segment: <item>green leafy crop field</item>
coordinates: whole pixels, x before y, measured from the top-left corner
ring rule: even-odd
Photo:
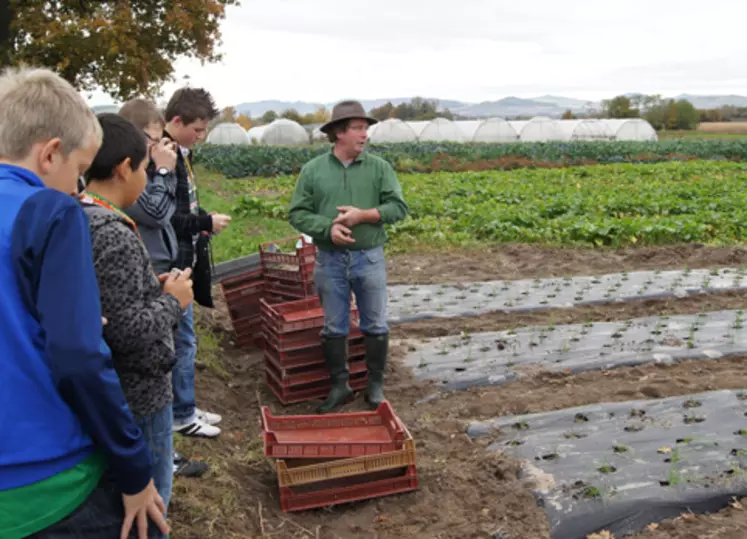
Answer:
[[[747,231],[747,164],[720,161],[677,161],[657,164],[621,164],[548,169],[520,169],[509,171],[449,172],[398,175],[411,213],[408,219],[389,228],[391,250],[426,250],[517,242],[550,245],[604,246],[657,245],[691,242],[710,244],[732,244],[741,242]],[[287,210],[296,180],[295,176],[228,180],[214,173],[205,173],[206,182],[200,195],[206,209],[232,213],[234,225],[215,240],[216,262],[255,252],[259,242],[297,234],[287,223]]]
[[[724,160],[739,161],[747,158],[747,140],[716,140],[679,139],[653,142],[560,142],[497,144],[421,143],[408,143],[370,146],[368,151],[387,160],[400,172],[419,172],[485,170],[510,170],[520,168],[555,168],[568,166],[619,163],[656,163],[666,161],[709,160]],[[241,178],[250,176],[269,177],[297,173],[308,160],[329,150],[329,144],[309,147],[281,147],[259,146],[227,147],[205,146],[196,151],[197,162],[229,178]]]

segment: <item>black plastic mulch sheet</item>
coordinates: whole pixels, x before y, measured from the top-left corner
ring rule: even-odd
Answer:
[[[612,322],[599,322],[567,325],[526,327],[512,331],[488,332],[443,337],[412,342],[406,360],[417,378],[438,381],[447,389],[463,389],[475,386],[500,385],[519,379],[526,368],[540,368],[547,371],[574,373],[656,363],[672,364],[682,360],[697,359],[706,360],[747,354],[747,321],[742,310],[728,310],[687,315],[648,317]]]
[[[690,512],[712,512],[722,508],[733,498],[747,495],[747,391],[719,391],[672,398],[600,404],[544,413],[504,417],[468,426],[468,436],[495,436],[488,450],[505,452],[523,462],[522,473],[533,489],[550,522],[553,539],[581,539],[592,533],[607,530],[620,537],[640,531],[649,524]]]
[[[686,296],[747,288],[744,268],[713,269],[623,272],[597,276],[588,276],[479,282],[458,284],[414,285],[389,285],[388,319],[392,324],[436,318],[475,316],[489,312],[501,311],[508,312],[536,311],[553,308],[636,300]]]

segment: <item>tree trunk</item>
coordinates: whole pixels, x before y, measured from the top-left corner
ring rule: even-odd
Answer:
[[[11,38],[11,26],[12,12],[10,4],[10,0],[0,0],[0,68],[10,65],[11,52],[10,48]]]

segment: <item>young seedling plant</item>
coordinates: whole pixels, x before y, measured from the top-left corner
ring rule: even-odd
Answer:
[[[735,321],[733,327],[733,329],[739,330],[743,328],[743,315],[744,311],[740,309],[740,310],[737,311]]]
[[[622,444],[615,444],[613,447],[613,452],[616,454],[625,454],[629,452],[630,451],[630,447]]]

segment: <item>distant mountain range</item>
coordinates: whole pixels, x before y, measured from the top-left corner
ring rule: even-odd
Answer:
[[[501,117],[505,118],[541,116],[559,117],[567,110],[577,113],[592,113],[599,109],[601,104],[597,102],[554,96],[540,96],[542,97],[528,99],[524,98],[508,97],[495,101],[488,101],[476,104],[466,104],[461,107],[450,108],[451,112],[466,117]]]
[[[441,109],[449,109],[452,113],[469,118],[500,117],[508,118],[542,116],[559,117],[567,110],[579,115],[593,113],[601,109],[601,103],[597,102],[559,96],[544,95],[533,98],[508,97],[497,100],[478,103],[470,103],[456,100],[429,98],[438,101]],[[254,102],[246,102],[233,106],[237,112],[256,118],[271,110],[279,113],[292,108],[302,115],[312,113],[322,106],[330,109],[335,103],[321,103],[298,101],[265,100]],[[699,109],[716,109],[725,106],[747,107],[747,96],[733,95],[701,95],[681,94],[674,99],[686,99]],[[360,101],[368,111],[390,102],[395,105],[411,101],[411,97],[369,99]],[[114,110],[110,104],[93,107],[97,112]]]
[[[697,109],[717,109],[724,106],[747,107],[747,97],[736,95],[706,95],[698,96],[700,95],[681,94],[674,99],[684,99],[690,101]]]
[[[321,107],[325,107],[331,109],[334,103],[321,103],[297,101],[293,102],[270,100],[243,103],[233,106],[238,113],[246,114],[250,113],[252,117],[257,117],[262,116],[265,112],[270,111],[280,112],[289,109],[295,109],[299,114],[303,115],[313,113]],[[410,102],[413,97],[401,97],[399,98],[388,98],[368,100],[361,100],[362,104],[367,111],[384,105],[388,102],[392,102],[394,106],[404,103]],[[438,100],[441,108],[450,110],[463,107],[468,106],[468,103],[452,100]]]
[[[559,96],[546,95],[533,98],[506,97],[500,100],[471,103],[453,100],[437,99],[441,109],[448,109],[453,113],[461,116],[474,118],[487,117],[501,117],[505,118],[543,116],[560,117],[566,110],[570,110],[575,114],[593,113],[601,109],[601,103],[597,102]],[[270,110],[278,112],[291,108],[296,109],[301,115],[312,113],[322,106],[331,108],[335,103],[316,103],[299,101],[293,102],[269,100],[265,101],[242,103],[233,107],[240,113],[249,114],[253,117],[258,117]],[[747,96],[731,95],[701,95],[681,94],[674,99],[687,99],[698,109],[713,109],[728,106],[747,107]],[[412,97],[400,97],[398,98],[385,98],[361,101],[367,111],[390,102],[395,105],[410,101]]]

